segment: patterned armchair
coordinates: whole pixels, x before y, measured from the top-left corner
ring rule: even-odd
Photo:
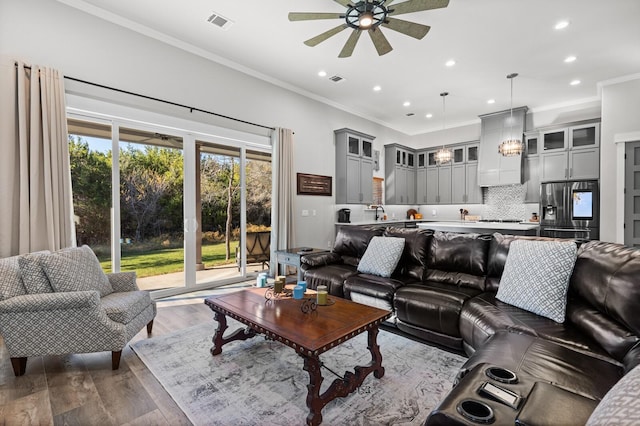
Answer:
[[[0,333],[4,339],[16,377],[25,374],[27,357],[73,353],[112,351],[112,369],[118,369],[122,350],[130,339],[146,325],[149,335],[152,330],[153,320],[156,314],[156,306],[147,292],[137,289],[135,272],[104,274],[94,253],[88,246],[52,252],[41,252],[0,259]]]

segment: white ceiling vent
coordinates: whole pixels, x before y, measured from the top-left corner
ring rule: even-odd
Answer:
[[[330,80],[335,83],[339,83],[344,81],[345,79],[343,77],[336,75],[329,77],[329,81]]]
[[[217,26],[223,29],[223,30],[227,30],[234,22],[214,12],[209,16],[207,20],[208,22]]]

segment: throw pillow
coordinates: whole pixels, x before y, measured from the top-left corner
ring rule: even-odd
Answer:
[[[41,265],[41,259],[42,259],[50,254],[48,250],[21,255],[18,259],[19,267],[25,289],[28,294],[52,293],[53,289]]]
[[[640,424],[640,404],[637,403],[640,399],[640,367],[636,367],[623,377],[608,391],[592,413],[587,422],[587,426],[606,425],[635,425]]]
[[[389,237],[383,237],[375,236],[370,241],[364,254],[357,267],[358,272],[381,276],[382,277],[390,277],[397,265],[400,259],[404,249],[405,242],[405,238]]]
[[[0,259],[0,300],[4,300],[12,297],[26,294],[26,290],[24,286],[19,267],[19,256],[7,257],[9,258]]]
[[[99,261],[93,252],[87,245],[69,250],[57,251],[41,259],[42,266],[50,282],[53,289],[57,292],[65,292],[95,290],[100,292],[101,297],[108,295],[114,291],[106,275],[102,270]]]
[[[565,319],[568,286],[577,255],[577,248],[575,242],[515,240],[511,243],[496,297],[503,302],[551,319],[559,323],[563,323]]]

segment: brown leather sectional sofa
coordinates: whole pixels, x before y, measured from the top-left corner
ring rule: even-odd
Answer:
[[[489,399],[494,423],[542,424],[550,419],[578,424],[584,423],[598,403],[616,382],[640,362],[640,250],[617,244],[593,241],[581,245],[570,282],[565,323],[559,323],[499,301],[496,295],[511,243],[516,239],[544,239],[497,234],[464,234],[435,232],[424,229],[404,229],[364,226],[345,226],[340,228],[332,252],[304,256],[302,269],[309,288],[327,285],[331,294],[391,310],[395,314],[389,322],[403,332],[428,342],[460,352],[464,351],[469,357],[458,374],[457,384],[446,399],[429,416],[426,424],[478,424],[483,418],[461,414],[460,404],[466,400],[488,401],[479,395],[478,386],[489,380],[482,372],[492,366],[506,368],[520,378],[517,384],[502,384],[503,388],[511,389],[522,397],[517,409]],[[391,278],[357,273],[357,265],[373,235],[405,237],[405,249],[399,264]]]

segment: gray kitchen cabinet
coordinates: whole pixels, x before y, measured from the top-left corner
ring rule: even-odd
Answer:
[[[464,203],[473,204],[482,204],[482,189],[477,183],[477,163],[468,163],[461,165],[453,165],[451,168],[451,202],[454,204]]]
[[[599,179],[600,149],[598,148],[592,148],[590,149],[585,149],[573,150],[569,152],[569,179]]]
[[[532,155],[525,157],[523,168],[523,179],[526,186],[525,199],[525,203],[539,203],[540,199],[540,171],[539,173],[540,160],[539,156]]]
[[[442,167],[428,168],[427,171],[427,204],[450,204],[452,197],[452,166],[440,166]]]
[[[451,176],[452,180],[451,191],[451,197],[452,203],[464,203],[466,196],[466,168],[464,164],[460,164],[451,166]]]
[[[540,182],[550,181],[584,179],[598,179],[600,162],[599,133],[600,128],[599,123],[588,123],[561,128],[548,130],[540,132],[544,150],[540,155]]]
[[[513,108],[513,117],[510,110],[496,113],[481,115],[481,131],[478,180],[479,186],[492,186],[516,184],[521,184],[522,174],[522,159],[520,155],[509,157],[502,156],[498,150],[503,140],[510,138],[522,138],[524,132],[527,107]]]
[[[545,152],[540,155],[540,178],[541,182],[563,180],[568,179],[568,151],[560,151],[558,152]]]
[[[373,141],[375,137],[349,129],[334,130],[336,159],[336,204],[371,204],[373,200]]]
[[[396,144],[385,145],[385,204],[416,204],[416,179],[415,164],[416,154],[413,149]]]
[[[483,202],[482,195],[482,188],[478,184],[478,163],[476,162],[474,163],[467,163],[465,167],[466,167],[466,183],[467,191],[465,201],[465,203],[472,204],[480,204]]]
[[[416,204],[427,204],[427,168],[426,170],[427,162],[427,151],[420,151],[416,153],[417,162],[416,163]]]
[[[427,204],[427,168],[416,169],[416,204]]]

